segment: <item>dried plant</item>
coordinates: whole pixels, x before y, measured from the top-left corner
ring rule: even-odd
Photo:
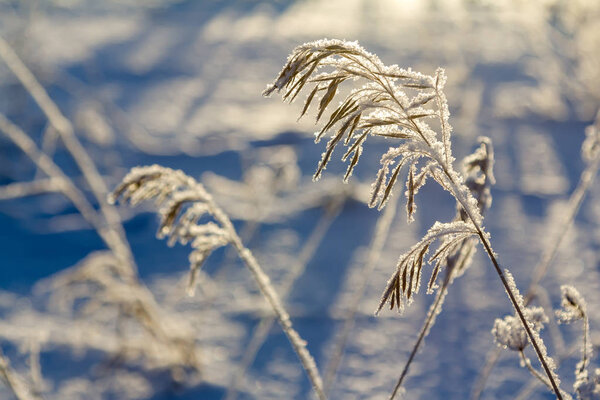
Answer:
[[[113,202],[120,198],[134,205],[146,200],[154,200],[160,208],[161,220],[157,234],[159,238],[168,238],[168,242],[171,246],[177,242],[184,244],[190,243],[193,249],[189,256],[190,268],[188,291],[193,294],[198,272],[202,264],[215,249],[227,245],[233,246],[240,258],[252,274],[262,294],[273,309],[279,323],[299,358],[312,384],[318,398],[325,399],[322,381],[314,360],[306,347],[306,343],[293,328],[290,318],[268,277],[250,251],[244,246],[231,221],[223,211],[216,205],[211,196],[202,185],[182,172],[159,166],[153,166],[133,168],[111,195],[109,200]],[[215,221],[203,221],[207,217]]]
[[[556,317],[560,323],[569,324],[581,320],[583,324],[583,331],[581,343],[581,359],[575,367],[575,380],[573,388],[579,400],[590,400],[597,399],[600,394],[600,384],[597,372],[595,377],[591,378],[588,368],[593,351],[589,336],[589,321],[586,302],[581,294],[573,286],[561,285],[561,308],[555,311]],[[519,322],[514,316],[507,316],[502,319],[496,319],[492,333],[497,344],[503,348],[518,352],[521,360],[521,365],[526,367],[536,380],[550,387],[549,381],[532,366],[529,359],[523,351],[528,344],[526,334]],[[528,314],[528,318],[532,323],[533,328],[537,331],[541,330],[549,320],[542,307],[529,307],[524,310]],[[569,394],[563,393],[564,398],[572,398]]]
[[[115,207],[107,201],[108,189],[94,162],[75,135],[73,127],[31,72],[4,39],[0,38],[0,57],[35,101],[48,120],[48,127],[44,133],[41,148],[19,127],[0,114],[0,131],[33,162],[36,168],[36,179],[31,182],[5,186],[0,193],[0,198],[12,198],[47,192],[57,192],[63,194],[75,207],[81,216],[89,223],[106,245],[109,251],[90,254],[76,269],[63,272],[52,282],[53,296],[71,300],[84,300],[86,304],[85,310],[90,318],[114,317],[113,313],[105,311],[117,309],[121,319],[130,319],[138,323],[151,339],[152,346],[127,348],[129,338],[122,332],[119,351],[112,355],[115,359],[125,358],[134,353],[134,357],[146,356],[150,366],[157,365],[171,369],[175,379],[182,380],[182,369],[189,367],[199,370],[199,359],[192,334],[180,324],[174,329],[164,328],[164,313],[159,308],[151,292],[138,278],[136,265],[118,213]],[[78,168],[98,207],[63,169],[53,160],[52,151],[59,139]],[[65,340],[69,346],[77,347],[77,340]]]
[[[401,387],[404,379],[407,375],[409,368],[421,345],[428,334],[442,308],[449,287],[455,278],[463,274],[469,266],[475,251],[476,240],[470,237],[462,240],[450,251],[446,251],[446,257],[436,259],[429,287],[432,285],[431,280],[435,281],[441,267],[445,265],[445,275],[441,287],[437,288],[436,296],[428,311],[426,318],[394,389],[392,398]],[[463,175],[465,179],[465,183],[477,200],[479,209],[482,214],[491,206],[492,200],[490,186],[496,182],[493,174],[494,156],[493,147],[490,139],[486,137],[479,137],[480,145],[475,152],[463,159]],[[467,216],[462,210],[461,206],[457,203],[457,214],[455,221],[467,221]]]
[[[533,270],[532,275],[532,280],[529,286],[524,299],[525,305],[528,306],[541,292],[539,283],[548,271],[559,250],[560,246],[580,209],[586,195],[594,183],[600,164],[600,110],[594,123],[585,129],[586,136],[581,148],[581,156],[586,166],[580,176],[578,184],[568,199],[566,209],[562,214],[562,222],[556,225],[560,227],[540,256],[540,260]],[[485,387],[486,382],[499,358],[501,353],[499,347],[488,351],[487,361],[481,370],[480,375],[472,389],[471,398],[475,400],[479,399]]]
[[[589,373],[588,368],[593,351],[589,336],[589,320],[586,303],[583,297],[573,286],[563,285],[561,288],[561,309],[556,311],[556,315],[559,321],[567,324],[581,320],[583,324],[583,329],[581,349],[581,361],[575,366],[575,382],[573,387],[577,395],[580,400],[592,400],[600,397],[600,375],[596,369],[595,378],[591,378]]]
[[[110,325],[114,318],[114,313],[118,315],[115,325],[116,334],[119,338],[120,349],[111,356],[117,361],[145,359],[142,363],[147,369],[158,368],[170,370],[174,382],[184,382],[186,369],[191,369],[197,373],[201,373],[201,357],[195,338],[195,331],[184,321],[170,317],[166,311],[160,309],[150,290],[139,282],[129,280],[120,273],[119,261],[111,252],[101,251],[92,253],[74,267],[66,270],[41,283],[40,287],[49,292],[52,304],[56,304],[60,310],[75,312],[79,318]],[[135,335],[135,330],[140,330],[143,334]],[[78,343],[72,343],[75,348]],[[145,345],[139,346],[140,341]]]
[[[372,186],[370,206],[382,209],[390,197],[403,165],[408,165],[408,175],[406,179],[407,217],[411,222],[416,208],[415,196],[429,176],[455,198],[467,220],[448,223],[436,222],[423,238],[406,253],[400,256],[396,272],[392,276],[383,294],[378,311],[388,302],[401,311],[419,290],[422,270],[426,255],[436,240],[440,243],[428,262],[435,264],[428,285],[428,292],[435,287],[436,277],[442,263],[464,240],[477,236],[494,267],[522,324],[557,398],[562,399],[559,382],[542,341],[528,321],[517,288],[502,269],[483,225],[483,220],[476,200],[460,175],[453,167],[454,158],[451,151],[451,128],[447,102],[443,90],[446,80],[444,70],[440,68],[431,76],[394,66],[385,66],[376,55],[367,52],[356,43],[337,40],[320,40],[295,47],[275,81],[264,90],[264,95],[269,95],[276,91],[281,92],[284,100],[293,101],[305,86],[313,84],[300,115],[304,115],[313,102],[317,103],[317,94],[322,94],[317,106],[317,122],[321,119],[335,98],[341,84],[347,80],[363,80],[364,86],[351,91],[332,111],[327,121],[315,135],[315,142],[320,141],[329,130],[333,131],[314,176],[318,180],[330,160],[336,147],[341,143],[348,148],[341,160],[351,159],[343,180],[348,180],[359,160],[366,139],[371,136],[388,138],[400,142],[381,156],[381,167]],[[431,119],[439,125],[439,134],[428,124]]]

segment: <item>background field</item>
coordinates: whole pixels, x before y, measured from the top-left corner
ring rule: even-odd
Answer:
[[[495,147],[497,184],[492,188],[493,204],[484,220],[502,264],[510,268],[523,291],[528,286],[533,268],[561,225],[560,218],[585,166],[579,155],[585,129],[594,119],[600,104],[600,3],[596,1],[399,1],[335,0],[321,1],[147,1],[141,6],[132,1],[28,1],[0,1],[0,34],[23,60],[65,114],[111,190],[132,166],[156,163],[178,169],[201,180],[230,215],[275,284],[279,288],[317,224],[327,222],[323,209],[342,192],[341,179],[345,167],[336,155],[319,183],[310,182],[324,145],[313,144],[314,113],[296,122],[302,103],[284,104],[277,98],[264,99],[260,92],[273,80],[295,45],[324,37],[355,40],[386,62],[432,74],[439,65],[447,68],[447,94],[454,129],[453,150],[458,160],[473,151],[479,134],[491,137]],[[252,334],[268,310],[248,273],[228,250],[219,250],[207,261],[195,298],[185,296],[189,248],[179,245],[172,248],[154,238],[158,220],[151,207],[120,209],[142,281],[150,287],[165,315],[182,320],[194,332],[202,366],[201,374],[190,373],[181,383],[174,383],[167,368],[147,364],[143,357],[113,363],[120,338],[107,314],[82,319],[58,309],[46,280],[105,246],[68,200],[56,192],[0,201],[0,345],[16,371],[29,375],[29,352],[39,345],[43,395],[49,399],[219,399],[224,396]],[[407,226],[400,189],[391,200],[401,202],[379,262],[367,277],[361,273],[379,213],[362,202],[379,166],[379,157],[391,144],[383,140],[368,146],[348,188],[356,195],[346,199],[285,301],[295,326],[323,371],[360,283],[369,279],[331,395],[332,399],[384,398],[390,393],[433,297],[421,293],[403,316],[387,310],[377,317],[372,314],[399,255],[417,241],[436,220],[447,221],[454,217],[455,201],[435,185],[426,185],[419,194],[416,221]],[[488,261],[479,251],[470,270],[452,285],[444,309],[412,368],[406,398],[467,399],[492,345],[492,321],[510,312],[510,305]],[[573,284],[588,301],[592,333],[597,345],[600,320],[600,189],[592,186],[543,284],[555,308],[560,304],[560,284]],[[238,398],[310,398],[310,385],[280,329],[275,325],[240,385]],[[5,64],[0,62],[0,111],[48,151],[79,187],[89,190],[59,140],[52,146],[47,119]],[[512,399],[530,379],[515,355],[506,353],[492,374],[482,399]],[[0,135],[0,186],[44,176],[6,137]],[[564,388],[571,389],[575,356],[560,367]],[[273,193],[273,170],[290,174],[281,191]],[[103,343],[92,346],[80,337],[88,329],[99,330]],[[567,345],[579,341],[579,327],[561,328]],[[555,340],[545,333],[551,354],[556,350]],[[538,389],[534,398],[553,398],[550,394]]]

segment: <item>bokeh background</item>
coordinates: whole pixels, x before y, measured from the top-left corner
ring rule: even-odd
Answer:
[[[403,316],[389,310],[374,318],[373,312],[399,255],[417,241],[436,220],[450,221],[456,212],[453,198],[432,183],[419,192],[416,222],[406,224],[402,191],[396,188],[398,210],[377,264],[367,273],[364,268],[379,213],[363,203],[389,141],[371,142],[349,185],[340,184],[345,166],[336,157],[318,184],[310,180],[324,147],[313,143],[314,114],[297,121],[301,105],[260,96],[296,45],[321,38],[354,39],[385,62],[431,74],[441,65],[448,75],[447,93],[454,130],[453,151],[458,160],[473,151],[479,134],[492,138],[496,157],[493,204],[484,221],[502,263],[512,270],[522,291],[528,286],[533,268],[562,226],[567,201],[586,166],[579,155],[586,125],[592,123],[600,106],[600,2],[592,0],[487,1],[465,0],[191,1],[4,0],[0,2],[0,35],[33,73],[72,125],[108,187],[112,189],[132,166],[156,163],[182,170],[204,182],[230,216],[282,295],[297,329],[324,372],[350,313],[357,312],[330,395],[332,399],[387,398],[412,347],[432,297],[421,293]],[[236,384],[232,384],[255,330],[269,312],[249,274],[229,250],[216,251],[206,263],[195,297],[185,295],[189,248],[180,245],[170,248],[154,237],[158,221],[152,207],[119,208],[143,285],[148,286],[162,313],[191,334],[199,353],[200,371],[187,371],[183,378],[165,365],[142,351],[128,358],[122,346],[153,346],[139,329],[119,327],[117,311],[83,312],[77,300],[66,311],[53,291],[52,278],[106,245],[66,198],[48,187],[28,196],[14,196],[2,186],[44,180],[45,176],[6,136],[0,135],[0,346],[13,367],[49,399],[220,399],[231,395],[233,385],[241,399],[311,398],[310,385],[279,327],[273,325],[256,357]],[[494,319],[510,312],[510,306],[490,263],[479,251],[469,271],[452,285],[442,312],[411,369],[406,398],[468,399],[494,342],[490,333]],[[575,285],[589,303],[592,336],[597,338],[600,315],[600,189],[592,185],[543,283],[551,304],[558,307],[561,283]],[[0,63],[0,112],[29,135],[94,202],[77,167],[45,116],[4,61]],[[487,382],[482,399],[514,399],[530,379],[514,354],[506,352]],[[562,339],[544,332],[552,355],[564,340],[567,347],[580,341],[580,327],[561,327]],[[576,354],[560,365],[564,388],[571,389]],[[553,398],[543,388],[526,398]],[[288,275],[300,259],[303,264],[298,277]]]

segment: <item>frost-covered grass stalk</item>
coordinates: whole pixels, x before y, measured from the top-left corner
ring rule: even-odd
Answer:
[[[578,184],[568,199],[566,209],[562,214],[561,224],[555,224],[561,228],[553,237],[540,256],[540,260],[533,270],[531,282],[525,296],[524,301],[527,307],[539,294],[539,283],[546,274],[560,247],[579,210],[588,191],[594,183],[600,164],[600,110],[593,125],[587,126],[585,132],[586,136],[581,149],[581,155],[586,167],[581,174]],[[479,399],[485,387],[486,382],[499,358],[501,353],[500,347],[491,350],[486,358],[486,362],[479,375],[472,389],[471,400]]]
[[[293,328],[289,315],[269,279],[249,249],[244,246],[229,217],[217,206],[212,197],[199,182],[181,172],[154,164],[153,166],[133,168],[110,197],[111,204],[120,198],[134,205],[146,200],[154,199],[160,208],[161,220],[157,235],[160,238],[168,238],[168,242],[171,246],[177,242],[184,244],[190,243],[193,249],[189,256],[190,270],[188,285],[188,292],[192,295],[200,267],[215,249],[228,245],[233,246],[240,258],[252,274],[261,292],[273,310],[280,325],[294,349],[312,384],[316,395],[321,400],[325,399],[322,380],[314,360],[306,347],[306,343]],[[205,222],[203,218],[211,218],[211,221]]]
[[[561,285],[561,309],[554,311],[559,322],[568,324],[578,321],[583,321],[583,333],[581,343],[581,361],[575,366],[575,380],[573,388],[579,400],[596,400],[600,394],[600,374],[596,373],[594,378],[590,378],[588,368],[593,354],[593,350],[589,336],[589,321],[586,302],[579,292],[573,286]],[[496,319],[492,333],[497,344],[503,348],[518,352],[522,366],[526,367],[535,379],[551,388],[550,382],[532,366],[529,359],[523,351],[528,344],[526,334],[518,320],[510,314],[502,319]],[[549,320],[542,307],[528,307],[524,309],[536,333],[540,331]],[[567,393],[562,394],[567,399],[573,398]],[[559,354],[559,361],[563,354]]]
[[[475,249],[476,242],[472,237],[464,240],[452,253],[448,255],[444,261],[445,267],[445,275],[441,287],[437,288],[436,296],[428,311],[428,313],[395,387],[392,397],[400,388],[412,362],[425,338],[428,334],[442,308],[449,287],[455,278],[463,274],[470,265]],[[494,156],[493,147],[490,139],[486,137],[480,137],[481,146],[473,153],[463,160],[463,173],[467,185],[477,200],[479,209],[482,214],[491,206],[492,201],[490,186],[496,182],[493,174]],[[465,221],[467,217],[459,204],[455,221]],[[437,262],[433,275],[437,274],[442,264]]]
[[[381,167],[372,186],[370,207],[384,207],[398,181],[401,168],[408,165],[408,175],[406,179],[407,217],[410,223],[416,209],[415,196],[428,178],[432,178],[455,198],[466,219],[447,223],[436,222],[421,240],[399,258],[397,269],[388,282],[377,311],[387,303],[401,311],[412,301],[419,288],[426,255],[436,240],[441,242],[428,262],[435,266],[428,285],[428,293],[437,287],[437,274],[446,259],[467,239],[477,237],[488,255],[525,330],[527,338],[532,344],[553,391],[559,399],[563,399],[556,375],[541,339],[528,319],[516,287],[502,269],[483,225],[483,219],[476,200],[460,175],[454,168],[451,147],[451,128],[447,101],[443,91],[446,80],[444,70],[440,68],[431,76],[393,65],[385,66],[376,55],[369,53],[356,43],[337,40],[320,40],[295,47],[275,81],[264,92],[264,96],[283,91],[283,100],[293,101],[305,86],[312,85],[300,116],[304,115],[312,104],[317,104],[317,122],[323,117],[335,98],[341,84],[348,80],[364,82],[363,86],[354,90],[338,103],[315,136],[315,141],[319,142],[327,132],[333,131],[313,178],[318,180],[339,144],[348,147],[341,160],[350,162],[343,181],[348,180],[358,162],[368,137],[382,137],[394,140],[397,144],[381,156]],[[439,129],[437,133],[428,122],[433,120]]]
[[[282,283],[278,285],[278,291],[284,301],[288,301],[297,280],[305,270],[308,263],[312,259],[323,240],[332,223],[340,212],[346,200],[347,193],[342,192],[327,205],[326,205],[322,216],[317,224],[309,236],[296,258],[294,263],[290,267]],[[260,322],[254,331],[242,357],[240,364],[235,373],[225,395],[225,400],[235,400],[241,379],[254,360],[260,349],[264,343],[275,321],[276,316],[270,315],[262,318]],[[324,387],[325,393],[327,390],[326,383]]]

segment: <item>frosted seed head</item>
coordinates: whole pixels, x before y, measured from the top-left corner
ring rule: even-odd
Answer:
[[[586,313],[586,305],[585,301],[578,291],[573,286],[567,285],[563,285],[561,288],[561,309],[556,311],[557,318],[563,323],[569,323],[584,318]]]
[[[587,370],[585,370],[577,376],[577,379],[573,386],[574,390],[576,391],[578,400],[596,400],[600,399],[600,369],[596,369],[594,373],[594,378],[589,378]]]
[[[528,339],[526,331],[523,326],[521,320],[515,315],[504,316],[504,319],[496,319],[492,330],[492,334],[497,344],[505,348],[516,351],[521,351],[528,345]],[[532,330],[538,332],[542,329],[544,324],[548,322],[548,318],[541,307],[532,307],[524,310],[524,314],[529,323]]]
[[[582,157],[587,163],[591,162],[597,158],[600,153],[600,111],[599,111],[594,124],[587,127],[585,131],[586,138],[582,146]]]

